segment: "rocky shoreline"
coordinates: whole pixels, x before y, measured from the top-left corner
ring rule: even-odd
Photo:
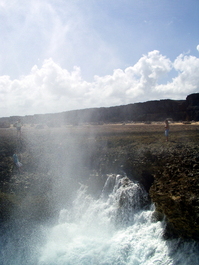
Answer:
[[[25,217],[30,220],[42,221],[51,218],[56,212],[57,205],[61,205],[71,198],[74,190],[80,181],[90,186],[91,192],[97,197],[99,188],[103,184],[107,175],[111,173],[120,174],[126,174],[130,178],[140,182],[149,194],[150,199],[155,205],[154,222],[166,217],[168,224],[165,233],[165,239],[173,236],[199,240],[199,144],[199,124],[187,125],[178,124],[171,125],[171,136],[169,142],[165,142],[162,124],[141,125],[124,125],[80,126],[38,130],[34,128],[24,127],[22,138],[17,140],[14,128],[1,129],[1,142],[0,165],[1,169],[0,178],[0,199],[1,205],[0,216],[1,222],[5,222],[11,217]],[[16,147],[23,165],[23,173],[19,174],[13,166],[12,155]],[[63,185],[66,174],[68,180],[72,174],[71,180]]]

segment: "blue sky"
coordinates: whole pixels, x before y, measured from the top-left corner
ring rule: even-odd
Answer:
[[[27,115],[39,113],[48,113],[95,107],[104,107],[169,98],[174,99],[185,99],[188,94],[199,92],[199,0],[82,0],[14,0],[10,1],[0,0],[0,116]]]

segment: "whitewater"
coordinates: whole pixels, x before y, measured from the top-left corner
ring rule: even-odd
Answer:
[[[60,212],[56,222],[52,224],[41,225],[32,229],[30,233],[24,236],[24,242],[19,249],[14,248],[13,239],[11,244],[7,237],[7,246],[2,253],[0,260],[2,265],[34,264],[41,265],[182,265],[199,264],[199,245],[194,241],[187,241],[180,239],[175,239],[165,240],[163,236],[165,225],[165,221],[154,221],[153,215],[155,208],[149,201],[148,195],[142,187],[137,183],[130,180],[125,176],[119,175],[109,175],[100,196],[95,198],[89,194],[85,185],[81,185],[77,192],[76,197],[71,205],[63,208]],[[22,240],[20,231],[18,241]]]

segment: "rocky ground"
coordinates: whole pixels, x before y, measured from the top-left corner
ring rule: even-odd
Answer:
[[[191,124],[171,124],[169,143],[165,141],[163,123],[150,124],[119,124],[91,126],[67,126],[58,128],[32,127],[27,125],[22,128],[22,137],[17,139],[15,128],[0,129],[1,140],[0,145],[0,200],[1,204],[0,217],[1,221],[6,221],[10,218],[25,217],[31,220],[46,220],[53,216],[59,207],[70,200],[79,182],[84,182],[90,187],[90,191],[97,196],[100,189],[109,173],[126,173],[129,178],[139,181],[147,191],[156,208],[153,221],[166,217],[168,224],[164,237],[177,236],[199,239],[199,144],[199,124],[195,123]],[[23,170],[20,174],[12,163],[13,152],[17,152],[23,166]]]

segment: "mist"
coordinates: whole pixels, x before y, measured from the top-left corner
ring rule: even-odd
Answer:
[[[66,126],[59,128],[48,128],[47,126],[43,129],[37,129],[27,125],[23,126],[23,134],[21,138],[16,138],[15,134],[13,135],[15,139],[15,148],[21,162],[23,163],[22,172],[18,173],[15,169],[11,178],[10,191],[17,200],[12,210],[10,220],[3,225],[1,231],[1,264],[37,264],[40,250],[40,246],[45,239],[45,229],[53,224],[57,222],[60,211],[64,209],[70,210],[77,195],[77,190],[83,185],[90,185],[89,189],[93,196],[98,197],[103,184],[106,180],[105,178],[101,183],[97,178],[93,177],[96,173],[90,167],[89,160],[95,148],[95,132],[83,129],[82,133],[80,128],[75,126]]]
[[[186,241],[180,238],[165,238],[167,223],[165,219],[156,220],[154,217],[155,207],[149,198],[148,189],[139,178],[134,167],[139,163],[139,156],[146,147],[145,143],[147,136],[147,132],[136,131],[136,125],[109,124],[99,125],[84,124],[78,125],[65,125],[53,127],[49,127],[45,124],[35,125],[24,124],[21,137],[17,137],[15,128],[11,127],[6,131],[9,135],[10,155],[16,151],[23,166],[21,174],[14,168],[8,185],[10,200],[14,203],[7,208],[11,209],[10,218],[2,222],[2,227],[0,231],[1,245],[1,255],[0,260],[1,264],[26,265],[59,265],[72,264],[76,265],[107,264],[129,265],[140,264],[165,264],[188,264],[198,262],[198,244],[193,240]],[[162,132],[161,125],[156,125],[156,129],[161,130],[151,134],[162,144],[161,136]],[[144,130],[148,125],[140,125]],[[145,167],[142,159],[140,163]],[[136,147],[138,152],[134,152]]]
[[[3,139],[1,143],[5,150],[1,150],[2,168],[1,193],[2,207],[0,235],[0,264],[5,265],[147,265],[182,265],[199,264],[198,243],[193,240],[186,241],[180,238],[165,238],[166,223],[165,216],[160,220],[154,220],[155,206],[150,199],[148,192],[154,180],[152,174],[141,175],[143,182],[139,181],[140,172],[135,170],[136,165],[146,166],[139,159],[138,154],[146,153],[150,143],[158,144],[153,148],[164,149],[161,128],[148,140],[148,128],[141,133],[123,124],[119,127],[102,125],[101,118],[98,124],[91,124],[99,113],[98,108],[117,106],[162,99],[184,100],[189,94],[198,92],[199,85],[198,4],[198,0],[180,2],[174,1],[142,1],[76,1],[58,0],[26,1],[22,0],[12,1],[0,0],[0,7],[0,87],[0,117],[9,117],[14,121],[15,117],[32,115],[52,113],[53,118],[50,122],[49,116],[38,118],[38,124],[34,124],[34,115],[32,124],[24,124],[21,137],[17,137],[14,127],[2,129]],[[68,121],[59,121],[53,114],[72,110],[79,110],[76,121],[71,114]],[[12,156],[16,151],[22,166],[21,173],[13,165]],[[90,108],[95,108],[90,117],[86,109]],[[144,177],[148,177],[144,186]],[[114,121],[122,120],[113,117]],[[123,127],[128,127],[124,133]]]

